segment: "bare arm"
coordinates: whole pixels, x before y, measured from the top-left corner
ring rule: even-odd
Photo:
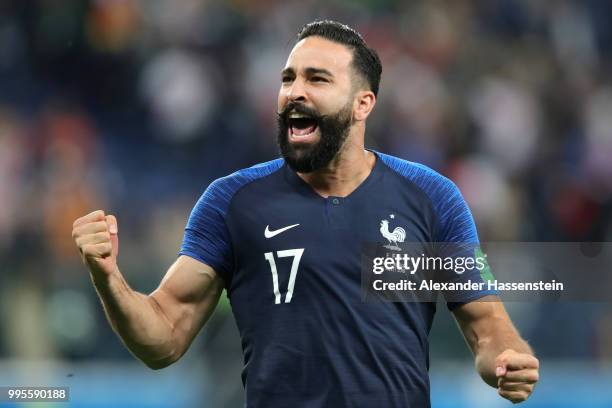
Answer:
[[[106,315],[112,327],[132,353],[152,369],[163,368],[175,362],[184,354],[199,331],[213,313],[223,288],[221,280],[209,266],[186,256],[180,256],[170,268],[158,288],[148,296],[131,289],[119,271],[112,275],[107,279],[94,279],[94,284],[103,304]]]
[[[91,277],[101,301],[110,324],[131,352],[151,368],[156,369],[165,367],[176,361],[184,354],[199,331],[214,311],[223,288],[222,281],[212,268],[194,259],[184,256],[179,257],[171,267],[157,289],[150,296],[131,290],[116,264],[118,244],[116,219],[112,216],[105,216],[101,210],[76,220],[73,229],[73,235],[85,263],[89,268]]]
[[[539,361],[534,357],[532,349],[521,337],[511,321],[502,302],[498,299],[490,296],[477,301],[465,304],[455,310],[454,315],[470,348],[475,355],[475,363],[477,370],[485,382],[493,387],[499,388],[500,395],[514,402],[519,402],[528,398],[539,378]]]

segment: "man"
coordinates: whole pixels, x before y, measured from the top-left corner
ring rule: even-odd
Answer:
[[[283,158],[237,172],[212,183],[195,206],[187,224],[179,256],[153,294],[144,295],[130,289],[117,266],[118,232],[116,217],[97,210],[74,222],[73,236],[92,277],[110,323],[132,353],[154,370],[178,361],[212,313],[222,291],[226,287],[242,340],[245,364],[242,376],[248,406],[257,407],[424,407],[429,406],[428,354],[427,338],[436,304],[421,302],[363,302],[361,295],[361,243],[368,242],[475,243],[478,239],[471,214],[454,184],[429,168],[364,149],[365,123],[374,108],[382,69],[377,55],[353,29],[333,21],[317,21],[304,26],[281,74],[282,82],[278,99],[278,141]],[[511,402],[523,401],[530,395],[538,378],[538,361],[514,328],[501,302],[483,298],[488,292],[467,292],[448,302],[475,357],[476,368],[484,380]],[[465,273],[456,279],[479,279],[479,275]]]

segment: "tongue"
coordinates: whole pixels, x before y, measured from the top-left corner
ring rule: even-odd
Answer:
[[[302,136],[306,135],[313,132],[316,128],[316,124],[313,125],[309,127],[300,129],[294,126],[291,126],[291,131],[293,135]]]

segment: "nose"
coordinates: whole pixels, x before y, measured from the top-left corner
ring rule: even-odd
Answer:
[[[306,95],[305,88],[303,82],[297,77],[292,83],[290,87],[287,88],[286,96],[289,102],[306,102]]]

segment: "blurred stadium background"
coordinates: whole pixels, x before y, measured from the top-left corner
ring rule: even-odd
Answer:
[[[280,72],[299,28],[315,18],[334,18],[356,27],[380,54],[384,67],[379,103],[368,125],[368,146],[408,159],[422,162],[451,177],[461,188],[474,213],[482,241],[612,241],[612,2],[605,0],[488,0],[428,1],[373,0],[343,1],[99,0],[95,1],[3,0],[0,4],[0,385],[65,385],[71,387],[71,407],[239,407],[242,403],[240,346],[229,306],[224,301],[183,360],[166,370],[152,372],[134,360],[111,331],[70,237],[72,220],[98,207],[118,215],[121,243],[120,266],[133,288],[145,292],[153,290],[175,257],[190,209],[210,181],[240,168],[276,157],[274,116]],[[609,303],[509,304],[507,309],[542,361],[542,379],[527,407],[612,407],[612,311]],[[509,407],[477,377],[468,351],[448,312],[441,306],[431,337],[431,373],[433,407]]]

